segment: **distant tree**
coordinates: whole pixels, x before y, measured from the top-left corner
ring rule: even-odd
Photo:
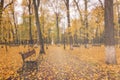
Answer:
[[[69,0],[64,0],[66,7],[67,19],[67,24],[68,24],[67,26],[70,30],[71,25],[70,24],[70,4]],[[73,47],[73,39],[71,33],[71,31],[69,31],[68,34],[69,34],[69,38],[70,48],[72,51]]]
[[[117,38],[117,42],[119,48],[120,47],[119,42],[120,44],[120,1],[118,0],[116,0],[115,4],[116,4],[117,17],[117,25],[118,23],[117,30],[117,36],[116,34]]]
[[[34,43],[33,42],[32,35],[32,21],[31,23],[32,19],[32,16],[31,18],[32,14],[32,1],[30,0],[28,0],[28,4],[29,16],[29,39],[30,37],[29,41],[30,39],[30,44]]]
[[[3,11],[5,11],[5,9],[6,9],[11,5],[13,4],[13,0],[11,1],[7,1],[7,2],[6,4],[4,0],[0,0],[0,39],[2,35],[2,39],[3,39],[5,43],[6,50],[7,52],[7,42],[9,38],[10,40],[10,35],[9,37],[10,33],[10,31],[9,26],[7,30],[5,23],[6,25],[7,23],[6,24],[3,20],[2,22],[3,18]],[[6,22],[8,22],[7,20]],[[8,31],[8,29],[9,29],[9,30]]]
[[[14,9],[11,10],[12,12],[13,21],[15,29],[15,43],[18,43],[18,31],[17,26],[18,28],[17,23],[17,15],[15,13],[14,4],[12,8]]]
[[[84,0],[85,9],[84,22],[86,30],[85,29],[86,33],[85,44],[86,49],[88,46],[89,41],[88,36],[88,0]]]
[[[2,14],[3,14],[2,10],[3,12],[4,0],[1,0],[0,5],[0,37],[2,34],[2,24],[1,26],[2,20]]]
[[[1,26],[2,17],[2,13],[4,12],[2,12],[4,4],[4,0],[1,0],[0,5],[0,24]]]
[[[113,11],[113,0],[106,0],[104,1],[105,7],[105,43],[106,57],[106,63],[109,64],[116,64],[117,63],[116,58],[115,44],[114,35],[114,29],[113,18],[114,20]]]
[[[10,5],[13,4],[13,0],[7,4],[5,6],[5,1],[4,0],[0,0],[0,26],[1,24],[3,11]]]
[[[101,26],[103,26],[104,16],[104,11],[101,6],[96,6],[93,10],[92,8],[91,14],[92,18],[90,22],[89,23],[90,26],[92,26],[94,31],[93,31],[95,35],[94,38],[94,42],[92,43],[97,43],[98,44],[102,42],[101,38],[103,37],[101,36],[103,32],[104,27]]]
[[[50,6],[51,7],[52,7],[55,17],[55,22],[56,20],[55,24],[56,23],[57,37],[56,41],[57,39],[56,43],[59,44],[60,42],[60,27],[59,29],[60,18],[61,12],[60,14],[61,10],[60,12],[61,8],[61,4],[60,0],[59,1],[57,0],[51,0],[50,3],[51,1]]]

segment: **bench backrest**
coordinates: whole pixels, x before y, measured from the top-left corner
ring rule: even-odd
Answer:
[[[34,48],[33,50],[25,53],[24,54],[20,53],[20,54],[22,57],[23,61],[30,56],[36,53]]]

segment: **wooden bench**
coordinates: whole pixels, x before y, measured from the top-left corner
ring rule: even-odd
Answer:
[[[23,57],[22,58],[23,62],[25,62],[25,59],[31,56],[36,53],[35,49],[32,50],[25,53],[20,52],[19,54]]]
[[[35,49],[32,50],[25,53],[20,52],[19,54],[21,55],[23,62],[22,70],[27,67],[28,64],[34,64],[34,62],[37,66],[36,62],[37,63],[36,61],[25,61],[25,59],[33,55],[33,54],[37,54],[36,53]],[[28,67],[29,67],[29,66],[28,65]]]

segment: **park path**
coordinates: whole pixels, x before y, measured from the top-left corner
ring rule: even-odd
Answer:
[[[67,51],[63,49],[60,47],[51,47],[53,48],[49,48],[47,52],[46,57],[39,66],[39,70],[38,71],[37,76],[39,80],[78,80],[82,78],[85,79],[87,79],[86,75],[87,76],[89,76],[89,79],[91,75],[92,77],[92,71],[90,71],[92,67],[89,66],[89,63],[87,63],[83,61],[82,61],[75,55],[71,54]]]

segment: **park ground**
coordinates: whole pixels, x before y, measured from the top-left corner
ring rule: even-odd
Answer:
[[[32,47],[26,46],[13,46],[8,48],[8,52],[5,51],[5,48],[0,47],[0,80],[10,79],[17,80],[120,80],[120,49],[116,47],[117,59],[118,64],[116,65],[109,65],[105,64],[105,57],[104,46],[98,47],[100,46],[94,46],[89,48],[84,48],[84,46],[76,47],[72,50],[70,50],[68,46],[66,50],[65,51],[62,45],[59,46],[59,47],[55,45],[51,45],[46,51],[46,54],[44,55],[40,55],[38,60],[38,65],[29,65],[33,67],[37,67],[37,70],[35,69],[32,70],[30,67],[30,70],[26,69],[23,71],[22,72],[18,71],[22,66],[23,64],[21,56],[19,53],[20,52],[26,52],[29,50],[27,49],[32,50]],[[38,57],[39,51],[39,47],[34,49],[36,50],[36,55],[34,55],[28,58],[27,60],[29,61],[33,60],[34,61]]]

